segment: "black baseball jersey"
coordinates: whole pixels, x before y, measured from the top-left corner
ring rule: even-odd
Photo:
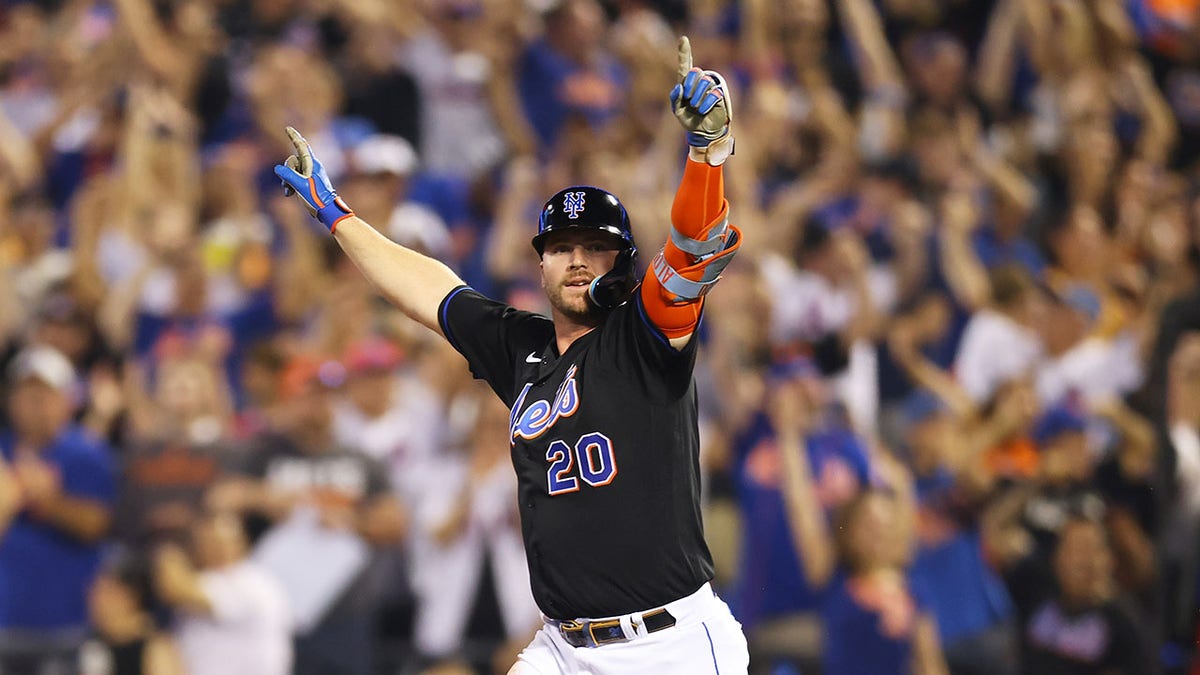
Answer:
[[[697,340],[676,351],[646,317],[639,295],[611,311],[601,325],[574,341],[564,354],[558,354],[552,320],[493,301],[464,286],[442,300],[438,323],[454,348],[465,356],[475,377],[485,380],[510,408],[511,457],[518,477],[521,520],[534,597],[545,616],[558,619],[606,617],[651,609],[690,594],[712,577],[713,563],[702,534],[696,392],[692,376]]]

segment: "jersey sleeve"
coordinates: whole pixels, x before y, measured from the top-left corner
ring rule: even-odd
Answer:
[[[549,319],[533,313],[519,310],[488,298],[466,286],[460,286],[449,293],[440,305],[438,314],[439,326],[453,348],[464,356],[474,377],[485,381],[506,404],[511,406],[514,400],[518,360],[533,352],[540,354],[554,336],[553,325]]]
[[[618,371],[634,376],[631,381],[639,383],[648,393],[660,398],[676,398],[684,394],[690,386],[700,339],[691,339],[683,349],[676,349],[670,345],[668,338],[650,317],[639,296],[636,292],[629,301],[615,309],[606,320],[599,347],[607,353],[606,361],[614,364]]]

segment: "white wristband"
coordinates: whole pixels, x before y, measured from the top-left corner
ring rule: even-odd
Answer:
[[[706,163],[712,166],[721,166],[730,155],[734,154],[734,137],[728,134],[703,148],[693,146],[689,148],[689,158],[697,162]]]

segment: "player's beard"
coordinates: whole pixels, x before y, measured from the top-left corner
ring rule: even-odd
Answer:
[[[547,297],[552,307],[565,318],[575,323],[583,325],[597,325],[603,316],[602,312],[587,299],[587,287],[572,287],[564,283],[547,288]],[[577,292],[569,289],[578,289],[583,292]]]

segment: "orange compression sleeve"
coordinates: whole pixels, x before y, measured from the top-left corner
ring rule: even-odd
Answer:
[[[724,221],[728,213],[728,204],[724,194],[723,168],[687,159],[682,180],[674,199],[671,214],[672,226],[682,235],[698,240],[705,240],[713,228]],[[639,290],[648,317],[667,338],[688,336],[697,326],[703,304],[703,298],[681,302],[663,287],[653,270],[648,269]],[[690,270],[684,270],[696,264],[696,259],[692,254],[680,249],[668,238],[663,251],[663,259],[683,276],[692,280],[698,280],[704,272],[702,265]]]

